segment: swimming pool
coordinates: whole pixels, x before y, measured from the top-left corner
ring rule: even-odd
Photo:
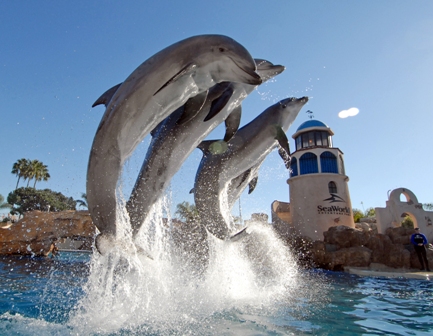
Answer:
[[[255,303],[251,304],[233,301],[232,305],[225,305],[224,309],[200,314],[189,313],[186,308],[183,313],[185,317],[174,324],[169,323],[163,327],[158,323],[145,318],[141,324],[130,327],[121,326],[118,330],[102,331],[94,328],[93,334],[125,335],[179,335],[183,334],[202,335],[430,335],[433,331],[433,284],[429,281],[409,279],[396,279],[361,277],[340,272],[310,271],[301,270],[295,281],[300,283],[293,292],[282,300],[276,300],[272,305]],[[86,324],[91,322],[84,319],[79,322],[71,317],[79,307],[79,302],[86,294],[84,288],[89,276],[92,255],[87,253],[61,252],[56,259],[22,257],[14,256],[0,257],[0,335],[70,335],[81,334],[80,323]],[[118,314],[122,314],[122,307]]]

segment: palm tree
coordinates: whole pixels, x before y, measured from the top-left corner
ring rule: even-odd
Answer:
[[[33,160],[32,163],[32,165],[34,161],[35,166],[33,167],[32,168],[34,172],[34,174],[33,178],[35,179],[33,188],[35,188],[36,184],[36,182],[41,181],[48,181],[49,177],[50,179],[50,175],[48,172],[48,167],[41,162],[37,160]]]
[[[29,167],[30,163],[31,162],[27,159],[21,158],[23,159],[16,160],[18,161],[13,164],[12,172],[11,173],[16,175],[18,178],[17,184],[16,185],[16,189],[18,188],[19,182],[21,177],[24,177],[24,181],[25,179],[26,173]]]
[[[189,223],[197,221],[199,217],[199,215],[195,205],[193,204],[188,204],[190,203],[185,201],[177,205],[177,209],[175,213],[177,215],[183,220],[187,223]]]
[[[88,208],[87,198],[87,194],[86,193],[82,193],[81,196],[83,199],[76,200],[77,205],[83,207]]]

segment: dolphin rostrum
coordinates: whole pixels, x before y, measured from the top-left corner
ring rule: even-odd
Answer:
[[[238,43],[229,37],[220,35],[203,35],[187,38],[166,48],[151,57],[139,66],[122,84],[107,91],[95,104],[106,103],[106,109],[95,135],[89,159],[87,175],[87,194],[90,214],[94,223],[107,239],[105,246],[116,236],[116,201],[115,190],[124,163],[144,137],[159,123],[178,108],[186,103],[188,99],[206,91],[215,84],[224,81],[240,82],[256,85],[261,83],[261,78],[255,71],[256,65],[248,51]],[[97,236],[96,245],[101,241],[101,236]]]
[[[240,115],[241,103],[246,96],[253,91],[256,85],[240,83],[223,82],[216,85],[210,89],[204,104],[199,110],[198,114],[191,120],[180,125],[178,117],[191,113],[185,110],[189,110],[197,96],[192,98],[188,102],[165,119],[152,133],[153,137],[139,175],[127,204],[127,208],[134,234],[138,232],[153,204],[159,199],[182,164],[203,139],[216,127],[225,120],[226,124],[226,142],[230,139],[237,130],[240,122]],[[268,61],[260,59],[255,59],[257,66],[257,71],[261,77],[263,82],[279,74],[284,71],[284,66],[274,65]]]
[[[203,141],[199,147],[204,154],[197,172],[194,187],[194,194],[195,204],[200,216],[201,223],[205,226],[208,231],[218,238],[224,240],[229,238],[231,233],[228,207],[233,205],[236,191],[229,189],[230,183],[235,179],[242,179],[241,175],[251,170],[256,170],[267,156],[275,147],[280,146],[280,156],[285,151],[284,159],[289,160],[290,151],[285,133],[293,122],[303,106],[308,100],[307,96],[301,98],[287,98],[269,107],[255,119],[237,131],[234,137],[227,144],[223,141]],[[232,196],[229,200],[229,192]]]

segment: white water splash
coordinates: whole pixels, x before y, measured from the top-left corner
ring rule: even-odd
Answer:
[[[132,241],[128,218],[123,206],[119,204],[118,227],[122,232],[119,243],[107,255],[93,254],[89,279],[85,287],[86,294],[76,309],[72,312],[68,325],[75,332],[79,334],[143,333],[174,334],[197,333],[199,329],[205,331],[226,324],[217,316],[244,309],[272,309],[277,302],[286,302],[299,285],[297,267],[287,247],[278,239],[270,225],[255,223],[248,228],[250,234],[238,242],[227,242],[209,237],[207,241],[209,245],[207,262],[197,265],[197,260],[189,262],[175,242],[172,234],[175,230],[171,226],[170,222],[163,219],[169,211],[166,203],[162,201],[155,206],[150,220],[145,223],[136,242],[153,260],[137,252]],[[214,330],[210,334],[219,334]]]

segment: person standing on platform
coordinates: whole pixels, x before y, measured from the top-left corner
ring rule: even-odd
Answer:
[[[421,271],[426,270],[430,272],[430,271],[427,258],[425,245],[429,244],[425,235],[421,233],[419,228],[415,228],[415,232],[411,236],[411,243],[412,243],[414,247],[421,265]]]

